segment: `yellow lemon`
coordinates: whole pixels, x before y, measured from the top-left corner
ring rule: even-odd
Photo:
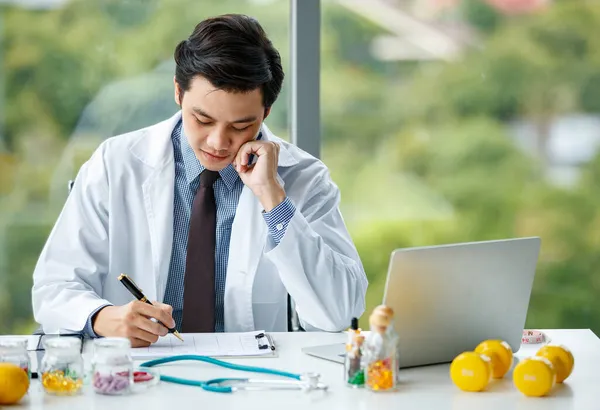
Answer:
[[[0,405],[16,404],[27,392],[29,387],[29,379],[27,373],[18,366],[10,363],[0,363]]]
[[[492,367],[490,357],[473,352],[463,352],[452,361],[450,368],[450,375],[453,382],[457,387],[464,391],[477,392],[484,390],[492,378]]]
[[[556,371],[556,383],[562,383],[567,378],[569,377],[573,369],[574,363],[573,356],[569,349],[561,345],[546,345],[537,352],[536,356],[544,357],[551,361]]]
[[[509,371],[513,363],[513,355],[511,347],[506,342],[499,340],[486,340],[478,345],[475,350],[476,353],[482,354],[487,356],[492,360],[493,377],[497,379],[503,378],[505,374]]]
[[[516,367],[513,372],[513,381],[518,390],[527,396],[540,397],[547,395],[552,389],[556,382],[556,371],[550,361],[544,357],[539,356],[523,359]]]

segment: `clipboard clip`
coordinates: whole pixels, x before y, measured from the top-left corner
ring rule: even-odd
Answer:
[[[275,346],[268,334],[262,333],[260,333],[254,336],[257,341],[259,350],[271,349],[273,351],[275,350]],[[266,344],[262,343],[261,342],[262,339],[266,339],[267,343]]]

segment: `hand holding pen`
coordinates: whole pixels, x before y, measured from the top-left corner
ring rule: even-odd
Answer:
[[[156,342],[160,336],[164,336],[170,332],[182,340],[180,335],[175,328],[175,324],[172,317],[172,307],[166,304],[149,302],[142,292],[127,275],[120,275],[119,280],[137,300],[122,306],[107,306],[98,312],[93,323],[93,330],[100,336],[115,336],[126,337],[130,339],[133,347],[144,347]]]
[[[128,275],[122,273],[118,278],[121,282],[134,297],[139,301],[151,306],[154,306],[142,292]],[[168,316],[160,315],[160,317],[153,317],[158,320],[158,324],[166,328],[169,333],[173,333],[177,338],[183,341],[182,337],[179,333],[175,328],[175,323],[172,317],[172,307],[167,305],[160,304],[164,306],[168,306]]]

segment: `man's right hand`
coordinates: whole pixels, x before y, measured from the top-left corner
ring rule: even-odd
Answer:
[[[168,333],[168,329],[162,325],[150,319],[153,318],[158,320],[166,325],[171,327],[176,326],[172,317],[172,306],[156,302],[152,305],[138,301],[132,301],[126,305],[120,306],[108,306],[101,309],[95,316],[93,323],[93,329],[96,334],[105,337],[127,337],[131,342],[133,347],[145,347],[157,341],[160,336],[164,336]]]

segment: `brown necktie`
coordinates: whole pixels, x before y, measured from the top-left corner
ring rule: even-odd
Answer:
[[[220,175],[217,171],[204,170],[200,176],[200,183],[193,202],[189,227],[184,285],[184,297],[182,331],[186,333],[214,332],[215,328],[215,259],[216,225],[216,206],[213,185]]]

